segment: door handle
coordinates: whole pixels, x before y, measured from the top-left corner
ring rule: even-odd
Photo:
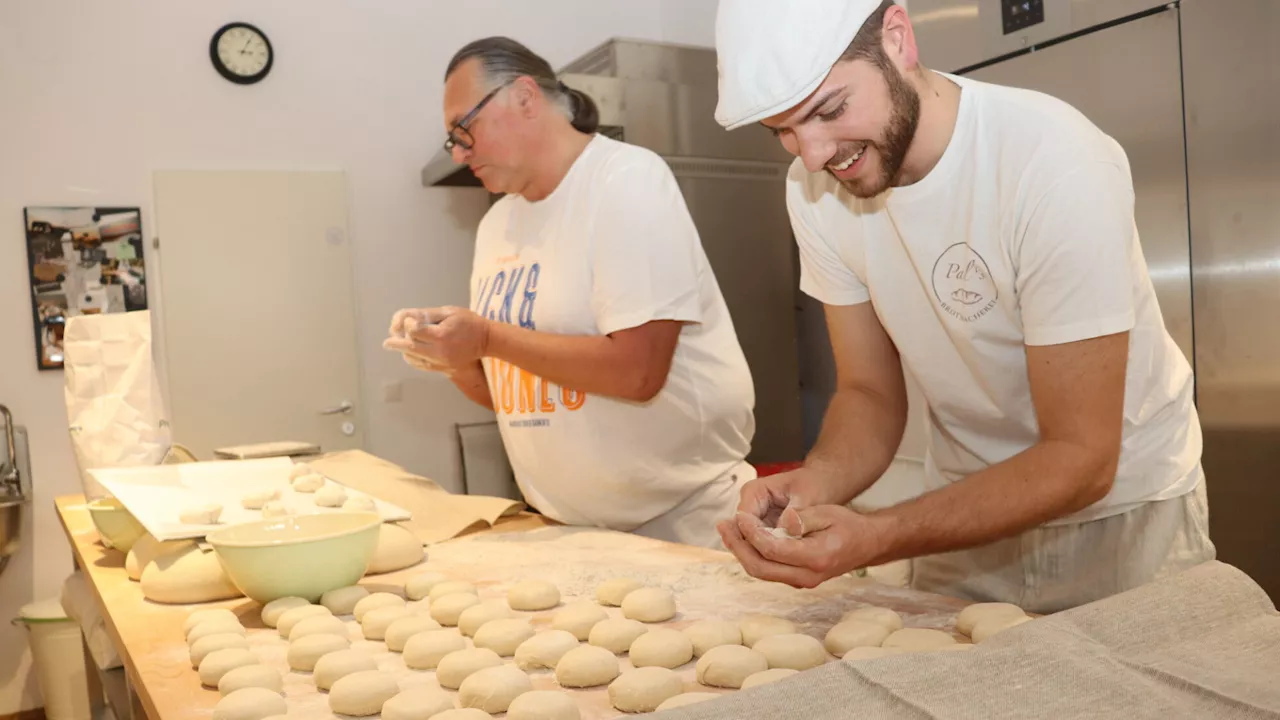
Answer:
[[[350,401],[346,401],[344,400],[337,406],[318,411],[320,415],[329,415],[348,414],[353,410],[353,406]]]

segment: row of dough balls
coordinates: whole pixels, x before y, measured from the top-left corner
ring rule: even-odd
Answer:
[[[304,463],[297,463],[291,470],[289,478],[290,486],[297,493],[314,494],[314,502],[317,507],[340,508],[350,511],[376,512],[377,508],[372,498],[365,496],[349,496],[344,486],[328,482],[325,476]],[[290,508],[282,501],[279,488],[253,490],[242,497],[241,504],[245,509],[259,510],[264,518],[279,517],[293,514]],[[205,525],[218,523],[223,508],[220,504],[210,503],[186,508],[179,513],[179,520],[184,523]]]

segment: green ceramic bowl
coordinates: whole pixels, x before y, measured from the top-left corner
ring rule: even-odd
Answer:
[[[138,539],[146,533],[145,529],[127,509],[115,498],[104,498],[91,501],[88,506],[92,521],[97,529],[104,544],[127,554]]]
[[[206,538],[215,551],[232,582],[248,597],[262,604],[286,596],[298,596],[314,602],[326,591],[354,584],[363,576],[375,551],[381,520],[376,512],[335,512],[319,514],[282,517],[239,524],[209,533]]]

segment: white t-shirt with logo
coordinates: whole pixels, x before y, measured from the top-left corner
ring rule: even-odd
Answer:
[[[951,77],[963,89],[955,132],[939,163],[920,181],[866,201],[851,196],[826,172],[811,174],[797,160],[788,175],[787,200],[802,261],[801,290],[828,305],[851,305],[870,301],[906,366],[918,381],[928,405],[929,434],[925,470],[927,488],[936,489],[1026,450],[1039,440],[1024,346],[1061,344],[1130,331],[1130,342],[1125,389],[1122,451],[1113,487],[1102,501],[1051,524],[1081,522],[1124,512],[1139,503],[1176,497],[1193,489],[1200,479],[1201,432],[1193,400],[1193,376],[1187,361],[1166,330],[1142,253],[1133,215],[1134,194],[1128,161],[1120,146],[1069,105],[1040,93]]]
[[[632,530],[677,506],[682,500],[742,464],[754,432],[754,392],[750,373],[724,301],[672,172],[662,159],[650,151],[596,135],[553,193],[537,203],[512,194],[495,203],[478,228],[472,279],[471,309],[486,318],[545,333],[598,336],[664,319],[684,322],[665,387],[646,404],[579,392],[547,381],[508,363],[488,357],[483,362],[504,443],[519,486],[528,501],[547,516],[564,523]]]

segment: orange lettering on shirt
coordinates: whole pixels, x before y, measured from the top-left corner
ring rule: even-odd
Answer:
[[[518,407],[520,413],[527,413],[535,411],[534,397],[535,389],[535,384],[538,378],[524,369],[519,369],[519,390]]]
[[[514,366],[504,361],[501,364],[500,386],[501,390],[500,394],[502,411],[506,414],[511,414],[514,409]]]
[[[551,383],[542,378],[538,378],[539,402],[539,411],[545,413],[551,413],[555,411],[555,406],[548,394]]]
[[[563,387],[561,387],[561,401],[567,410],[573,411],[582,407],[586,399],[586,393]]]

